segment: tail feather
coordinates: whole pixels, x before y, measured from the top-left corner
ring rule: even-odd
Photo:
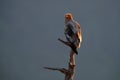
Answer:
[[[76,47],[72,42],[70,46],[73,51],[78,55],[78,52]]]

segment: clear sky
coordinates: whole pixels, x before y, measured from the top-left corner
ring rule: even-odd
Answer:
[[[76,74],[73,80],[120,80],[120,23],[120,0],[0,0],[0,80],[64,80],[64,75],[58,72],[51,71],[41,68],[45,66],[54,67],[67,67],[67,63],[69,59],[69,55],[70,49],[56,39],[61,38],[65,40],[64,31],[64,15],[69,12],[73,14],[75,19],[81,24],[83,37],[83,42],[80,49],[78,50],[79,54],[76,57]]]

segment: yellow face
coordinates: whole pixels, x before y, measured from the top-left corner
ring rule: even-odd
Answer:
[[[65,18],[69,20],[73,19],[72,14],[71,13],[67,13],[66,15],[65,13]]]

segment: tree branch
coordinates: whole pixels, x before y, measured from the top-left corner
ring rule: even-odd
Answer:
[[[70,53],[70,57],[68,65],[68,69],[62,68],[54,68],[48,67],[44,67],[44,69],[54,70],[59,71],[65,75],[65,80],[73,80],[75,72],[75,55],[73,50],[71,49]],[[58,40],[68,46],[71,47],[71,43],[64,41],[59,38]]]
[[[71,44],[70,42],[63,41],[62,39],[58,38],[58,40],[67,46],[69,46],[70,48]]]
[[[67,74],[68,72],[68,70],[64,68],[54,68],[48,67],[44,67],[44,69],[54,70],[59,71],[62,73]]]

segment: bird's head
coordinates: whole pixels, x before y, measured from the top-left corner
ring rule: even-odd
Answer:
[[[66,13],[65,15],[65,19],[68,20],[72,20],[73,18],[72,14],[70,13]]]

